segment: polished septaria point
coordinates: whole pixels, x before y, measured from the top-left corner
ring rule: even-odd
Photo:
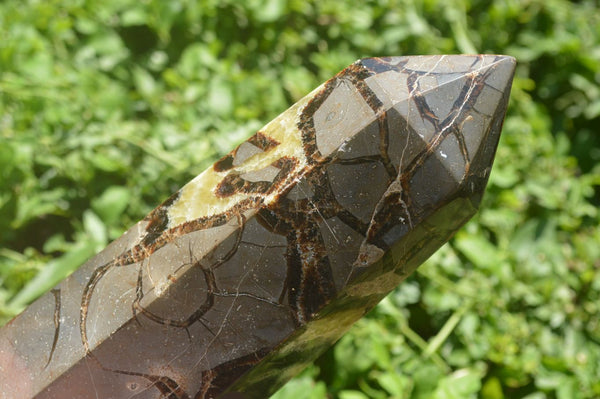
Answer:
[[[199,175],[72,275],[0,330],[0,392],[7,398],[265,398],[337,340],[351,326],[448,239],[475,213],[488,179],[507,104],[515,62],[507,56],[481,55],[477,56],[429,56],[374,58],[357,61],[284,112],[228,155]]]

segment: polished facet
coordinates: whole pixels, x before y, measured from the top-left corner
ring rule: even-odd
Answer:
[[[515,61],[507,56],[478,55],[372,58],[357,61],[308,95],[180,190],[72,275],[0,330],[0,391],[12,398],[165,398],[266,397],[328,347],[439,247],[476,212],[489,175],[508,100]]]

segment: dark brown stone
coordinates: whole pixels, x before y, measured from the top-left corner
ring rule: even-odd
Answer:
[[[295,105],[187,185],[45,296],[0,330],[0,391],[12,398],[266,398],[332,344],[352,325],[456,232],[477,210],[490,172],[508,100],[515,61],[502,55],[373,58],[357,61]]]

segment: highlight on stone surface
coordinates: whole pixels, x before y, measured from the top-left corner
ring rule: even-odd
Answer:
[[[266,398],[337,340],[352,325],[446,241],[476,212],[489,176],[509,96],[515,61],[512,57],[492,55],[451,55],[360,59],[305,97],[185,186],[45,296],[41,297],[0,331],[0,391],[12,398]]]

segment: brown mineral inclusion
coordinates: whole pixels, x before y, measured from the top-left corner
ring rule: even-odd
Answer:
[[[0,330],[0,392],[3,398],[266,398],[332,344],[351,326],[456,232],[477,210],[490,172],[507,105],[516,60],[495,54],[374,58],[357,61],[308,95],[180,190],[77,271]]]

